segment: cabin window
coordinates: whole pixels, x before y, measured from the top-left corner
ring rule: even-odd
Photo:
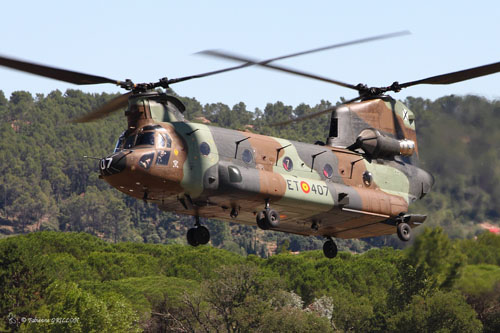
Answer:
[[[323,175],[327,178],[331,178],[333,174],[333,169],[331,165],[329,164],[325,164],[324,168],[323,169]]]
[[[170,155],[170,151],[160,150],[158,153],[157,157],[156,164],[161,165],[167,165],[169,160]]]
[[[366,170],[363,174],[363,182],[365,186],[369,187],[371,185],[372,181],[372,176],[371,172],[367,171]]]
[[[200,145],[200,152],[204,155],[206,156],[207,155],[210,153],[210,147],[208,143],[204,142],[203,141]]]
[[[137,136],[137,140],[136,141],[135,146],[144,145],[148,145],[153,146],[155,141],[154,138],[154,132],[142,132]]]
[[[245,163],[251,163],[253,160],[253,156],[252,152],[248,149],[243,150],[242,159]]]
[[[283,166],[286,171],[292,171],[293,169],[293,161],[287,155],[283,160]]]

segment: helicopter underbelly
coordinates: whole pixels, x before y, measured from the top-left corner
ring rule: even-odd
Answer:
[[[270,206],[280,213],[280,225],[272,230],[302,235],[323,236],[331,236],[339,238],[360,238],[391,234],[395,233],[395,222],[391,219],[391,215],[371,212],[363,210],[359,207],[339,204],[324,205],[316,202],[314,206],[291,198],[271,201]],[[195,200],[191,203],[183,201],[187,207],[180,203],[177,197],[171,197],[158,204],[160,209],[184,215],[191,215],[248,225],[256,226],[256,214],[263,209],[263,197],[258,195],[250,195],[246,198],[242,198],[241,195],[237,198],[229,194],[208,197],[203,200]],[[235,207],[239,213],[236,218],[231,218],[229,213]]]

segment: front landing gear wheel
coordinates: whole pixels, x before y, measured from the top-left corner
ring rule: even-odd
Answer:
[[[257,213],[256,217],[256,221],[259,228],[263,230],[267,230],[270,228],[266,221],[265,211],[260,211],[262,212]]]
[[[198,246],[199,244],[196,239],[195,235],[196,233],[196,228],[190,228],[187,233],[187,241],[189,245],[194,246]]]
[[[270,210],[266,210],[265,213],[266,222],[270,228],[274,228],[278,227],[280,220],[280,216],[278,212],[272,209],[268,209]]]
[[[197,226],[199,227],[195,228],[194,238],[197,243],[201,245],[207,244],[208,243],[210,239],[210,235],[209,231],[206,227],[202,226]]]
[[[411,237],[411,227],[406,223],[402,222],[397,225],[397,234],[400,240],[405,241],[409,241]]]
[[[324,255],[328,258],[335,258],[337,254],[338,250],[337,246],[334,241],[330,238],[324,243],[323,248]]]

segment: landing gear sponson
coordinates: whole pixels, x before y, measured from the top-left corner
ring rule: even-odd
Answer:
[[[396,229],[398,237],[401,241],[409,241],[411,238],[411,228],[409,223],[414,224],[420,224],[424,222],[427,216],[419,214],[401,214],[396,220]]]
[[[208,229],[200,224],[199,217],[200,216],[195,216],[195,227],[189,229],[187,233],[187,241],[189,245],[194,246],[203,245],[208,243],[210,239],[210,234]]]

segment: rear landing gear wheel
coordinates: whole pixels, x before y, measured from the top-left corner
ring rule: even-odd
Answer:
[[[324,243],[323,248],[324,255],[326,256],[326,257],[331,259],[336,257],[338,250],[337,246],[334,241],[330,238]]]
[[[397,225],[397,234],[400,240],[405,241],[409,241],[411,237],[411,227],[406,223],[402,222]]]

